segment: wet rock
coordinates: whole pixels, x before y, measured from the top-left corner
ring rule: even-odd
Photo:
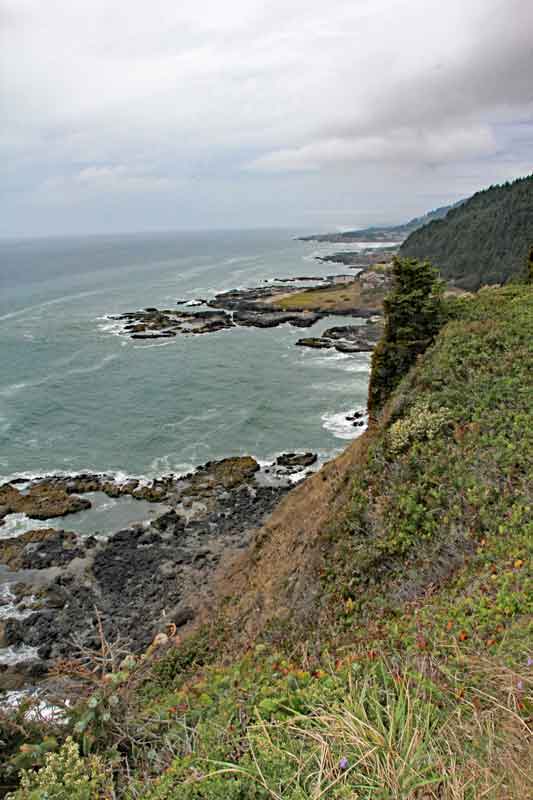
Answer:
[[[249,456],[238,456],[208,463],[186,476],[162,478],[145,486],[134,481],[117,484],[110,476],[89,474],[47,479],[50,486],[68,496],[81,489],[143,495],[159,501],[164,498],[169,510],[150,523],[125,528],[105,540],[52,530],[36,531],[1,543],[9,546],[8,560],[15,568],[31,569],[24,573],[24,581],[10,585],[17,602],[35,595],[30,604],[33,613],[7,629],[8,641],[36,648],[40,658],[51,664],[55,659],[75,657],[74,639],[85,647],[99,647],[97,608],[106,635],[111,641],[119,636],[127,648],[135,652],[144,651],[162,627],[170,622],[178,627],[187,623],[192,617],[195,600],[224,554],[247,545],[256,530],[290,488],[289,479],[278,485],[264,485],[256,480],[261,466]],[[293,463],[291,456],[309,462],[312,454],[288,454],[287,464]],[[291,468],[275,465],[288,476]]]
[[[7,618],[6,620],[0,621],[0,648],[5,648],[21,644],[23,640],[23,636],[22,621],[14,618]]]
[[[43,662],[36,659],[30,659],[30,660],[14,664],[0,664],[0,691],[17,691],[23,689],[26,685],[35,683],[35,681],[43,677],[46,672],[46,666]]]
[[[208,333],[233,327],[234,323],[230,315],[223,310],[217,311],[190,312],[183,310],[169,309],[161,310],[151,307],[141,311],[127,312],[123,314],[109,317],[110,319],[124,323],[122,331],[133,339],[149,339],[172,338],[180,334],[195,334]],[[182,301],[185,305],[190,306],[205,305],[202,300],[188,302]]]
[[[29,531],[20,536],[0,541],[0,562],[6,565],[10,570],[31,569],[41,569],[52,566],[61,566],[82,553],[82,549],[76,546],[76,534],[48,528]]]
[[[296,346],[302,346],[317,349],[329,349],[334,347],[334,343],[326,338],[318,337],[308,337],[306,338],[302,338],[296,341]]]
[[[258,310],[252,311],[236,311],[234,314],[234,320],[238,325],[251,327],[266,328],[272,328],[284,324],[289,324],[296,327],[309,327],[316,323],[321,317],[320,314],[307,311],[297,312],[293,312]]]
[[[304,453],[286,453],[277,457],[276,462],[277,466],[294,469],[296,466],[299,470],[312,465],[317,462],[317,454],[310,452]]]
[[[60,517],[86,509],[90,508],[91,504],[89,500],[70,494],[62,487],[51,481],[45,480],[33,484],[24,494],[10,484],[5,484],[0,487],[0,505],[4,510],[4,516],[8,513],[25,513],[29,518],[43,520],[55,517]]]
[[[184,530],[184,520],[177,514],[175,510],[172,509],[151,522],[152,527],[157,529],[159,531],[166,531],[170,529],[174,533]]]
[[[345,419],[350,422],[359,421],[363,420],[365,415],[364,412],[360,411],[356,411],[352,413],[348,415],[347,415]]]

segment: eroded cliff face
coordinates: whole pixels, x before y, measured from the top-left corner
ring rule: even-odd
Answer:
[[[329,528],[342,519],[349,501],[354,471],[363,460],[372,434],[365,432],[340,455],[323,466],[321,470],[292,490],[277,507],[264,525],[257,532],[250,547],[237,555],[231,554],[222,562],[211,585],[202,597],[196,623],[210,624],[220,612],[234,642],[244,646],[254,640],[267,629],[314,625],[318,619],[322,602],[321,574],[327,561],[329,545],[325,536]]]

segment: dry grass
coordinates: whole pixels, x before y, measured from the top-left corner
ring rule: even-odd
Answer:
[[[363,462],[370,435],[365,433],[348,447],[341,455],[324,465],[322,469],[290,492],[282,501],[258,532],[251,547],[237,555],[231,554],[222,561],[212,583],[214,594],[206,597],[195,621],[195,625],[213,620],[213,607],[222,608],[225,622],[233,631],[233,638],[247,641],[254,638],[274,620],[283,620],[299,628],[309,613],[316,614],[315,602],[321,591],[319,572],[323,557],[320,546],[324,531],[349,500],[351,483],[356,465]]]
[[[502,688],[501,678],[510,679],[509,672],[488,662],[482,665],[472,662],[472,669],[482,668],[486,690],[472,689],[473,701],[459,703],[420,676],[391,670],[382,663],[359,680],[350,681],[349,690],[342,701],[317,707],[309,713],[276,722],[261,721],[248,731],[252,768],[225,764],[223,770],[245,776],[263,788],[273,800],[482,800],[527,800],[533,796],[533,731],[529,722],[517,712],[515,693]],[[524,688],[531,701],[532,681],[522,677]]]
[[[371,292],[365,291],[357,279],[350,283],[344,284],[330,288],[306,290],[301,292],[293,293],[273,301],[276,307],[283,310],[294,310],[298,309],[326,311],[331,309],[342,310],[349,310],[353,308],[364,308],[372,310],[379,310],[382,305],[383,298],[386,292],[375,291]]]

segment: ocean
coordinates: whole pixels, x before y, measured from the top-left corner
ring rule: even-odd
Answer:
[[[173,472],[185,472],[204,462],[236,454],[251,454],[261,461],[272,460],[279,452],[313,450],[326,460],[343,448],[356,432],[345,418],[348,412],[365,408],[369,366],[368,354],[346,355],[294,346],[299,337],[316,335],[332,324],[349,324],[349,319],[336,317],[324,320],[306,331],[286,325],[276,329],[237,328],[216,333],[150,342],[123,338],[108,315],[151,306],[171,308],[180,300],[207,298],[226,289],[260,285],[275,277],[316,276],[350,272],[343,266],[317,261],[315,257],[341,247],[296,241],[290,232],[258,230],[10,240],[0,241],[0,479],[87,470],[151,478]]]

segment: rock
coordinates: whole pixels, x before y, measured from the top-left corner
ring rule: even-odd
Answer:
[[[296,341],[296,346],[303,346],[312,348],[317,349],[328,349],[334,346],[333,342],[327,339],[319,337],[311,337],[307,338],[303,338]]]
[[[28,531],[20,536],[0,541],[0,562],[6,565],[10,570],[29,569],[41,569],[52,566],[61,566],[82,553],[81,549],[76,546],[76,535],[70,532],[58,531],[51,528]]]
[[[133,339],[147,339],[172,338],[180,334],[195,334],[212,332],[229,328],[234,326],[231,316],[222,310],[216,311],[191,312],[183,310],[170,309],[160,310],[151,307],[140,311],[128,312],[119,315],[112,316],[108,318],[124,323],[122,331]],[[179,301],[179,304],[190,306],[204,305],[204,301]]]
[[[64,488],[49,480],[44,480],[33,484],[24,494],[10,484],[5,484],[0,487],[0,504],[6,509],[5,513],[24,513],[32,519],[44,520],[49,518],[65,516],[92,507],[89,500],[70,494]]]
[[[263,310],[259,311],[255,310],[253,311],[236,311],[233,318],[235,323],[242,326],[265,328],[272,328],[284,324],[288,324],[298,327],[309,327],[316,323],[321,317],[321,314],[306,311],[298,312],[270,311]]]
[[[165,531],[170,528],[175,533],[184,529],[184,520],[172,509],[151,522],[153,527],[160,531]]]
[[[182,627],[193,619],[195,615],[193,609],[187,606],[180,606],[168,615],[169,622],[175,624],[177,628]]]
[[[346,421],[354,421],[363,419],[365,415],[364,412],[360,411],[356,411],[346,416]]]
[[[12,548],[5,559],[15,568],[40,567],[38,572],[24,573],[25,582],[10,583],[13,595],[20,601],[33,595],[31,615],[7,624],[7,642],[36,648],[40,658],[50,665],[55,659],[74,657],[73,636],[82,646],[96,648],[99,640],[96,607],[106,636],[111,640],[119,636],[129,650],[136,653],[145,652],[164,621],[182,627],[193,617],[196,599],[225,553],[247,546],[256,530],[289,489],[289,480],[278,486],[264,486],[255,478],[260,468],[256,460],[246,455],[208,462],[187,476],[162,478],[146,486],[134,482],[114,483],[110,476],[89,474],[47,479],[49,486],[69,497],[81,489],[106,490],[164,501],[171,508],[148,525],[133,525],[104,540],[47,529],[0,542]],[[181,515],[175,510],[191,503],[189,509]],[[283,454],[295,456],[310,460],[309,454]],[[6,640],[5,624],[1,628],[1,640]]]
[[[163,578],[171,578],[176,576],[176,566],[175,562],[171,561],[163,561],[159,566],[159,572]]]
[[[298,467],[299,470],[312,465],[317,462],[317,455],[310,452],[301,454],[295,453],[288,453],[278,456],[275,462],[277,466],[289,468]]]
[[[0,691],[17,691],[24,688],[25,685],[34,683],[45,675],[46,671],[46,665],[35,659],[10,665],[4,664],[0,664]]]
[[[8,618],[4,620],[0,620],[0,648],[5,648],[18,645],[23,641],[23,634],[20,620],[13,618]]]
[[[132,333],[131,338],[134,339],[151,339],[168,338],[172,338],[176,336],[176,333],[173,331],[160,331],[156,332]],[[143,326],[142,330],[146,330]]]

